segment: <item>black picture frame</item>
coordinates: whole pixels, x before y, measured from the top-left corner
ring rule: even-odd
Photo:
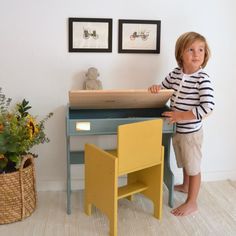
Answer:
[[[138,20],[124,19],[120,19],[119,21],[118,44],[118,53],[154,53],[159,54],[160,52],[160,48],[161,26],[161,21],[159,20]]]
[[[112,52],[112,19],[108,18],[69,18],[69,52]]]

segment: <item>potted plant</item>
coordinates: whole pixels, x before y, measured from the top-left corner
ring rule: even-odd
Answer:
[[[17,103],[13,108],[9,108],[12,100],[4,95],[0,87],[0,207],[0,224],[4,223],[8,223],[23,219],[31,214],[35,208],[36,202],[35,177],[33,157],[37,157],[37,155],[29,152],[32,147],[41,143],[50,142],[44,131],[45,127],[45,122],[53,115],[50,113],[43,119],[37,122],[37,117],[31,115],[29,111],[31,108],[28,101],[24,99],[21,103]],[[26,196],[26,194],[30,194],[33,196]]]

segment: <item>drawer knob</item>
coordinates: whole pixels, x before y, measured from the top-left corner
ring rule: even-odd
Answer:
[[[76,131],[90,131],[90,122],[76,122]]]

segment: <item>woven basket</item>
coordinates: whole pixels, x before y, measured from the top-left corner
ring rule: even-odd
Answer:
[[[36,206],[36,195],[35,176],[34,161],[32,155],[25,155],[22,160],[22,162],[19,170],[11,173],[4,174],[0,174],[0,224],[5,224],[10,223],[21,220],[31,215],[34,210],[35,210]]]

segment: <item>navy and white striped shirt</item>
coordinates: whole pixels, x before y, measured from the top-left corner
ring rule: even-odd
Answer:
[[[213,89],[208,75],[201,69],[194,73],[190,75],[184,74],[180,68],[175,68],[164,80],[162,83],[162,88],[173,89],[174,91],[170,101],[170,109],[178,111],[187,111],[191,110],[197,119],[191,120],[187,120],[181,121],[176,123],[176,133],[191,133],[199,130],[202,126],[202,119],[208,115],[212,112],[215,104],[214,103]]]

